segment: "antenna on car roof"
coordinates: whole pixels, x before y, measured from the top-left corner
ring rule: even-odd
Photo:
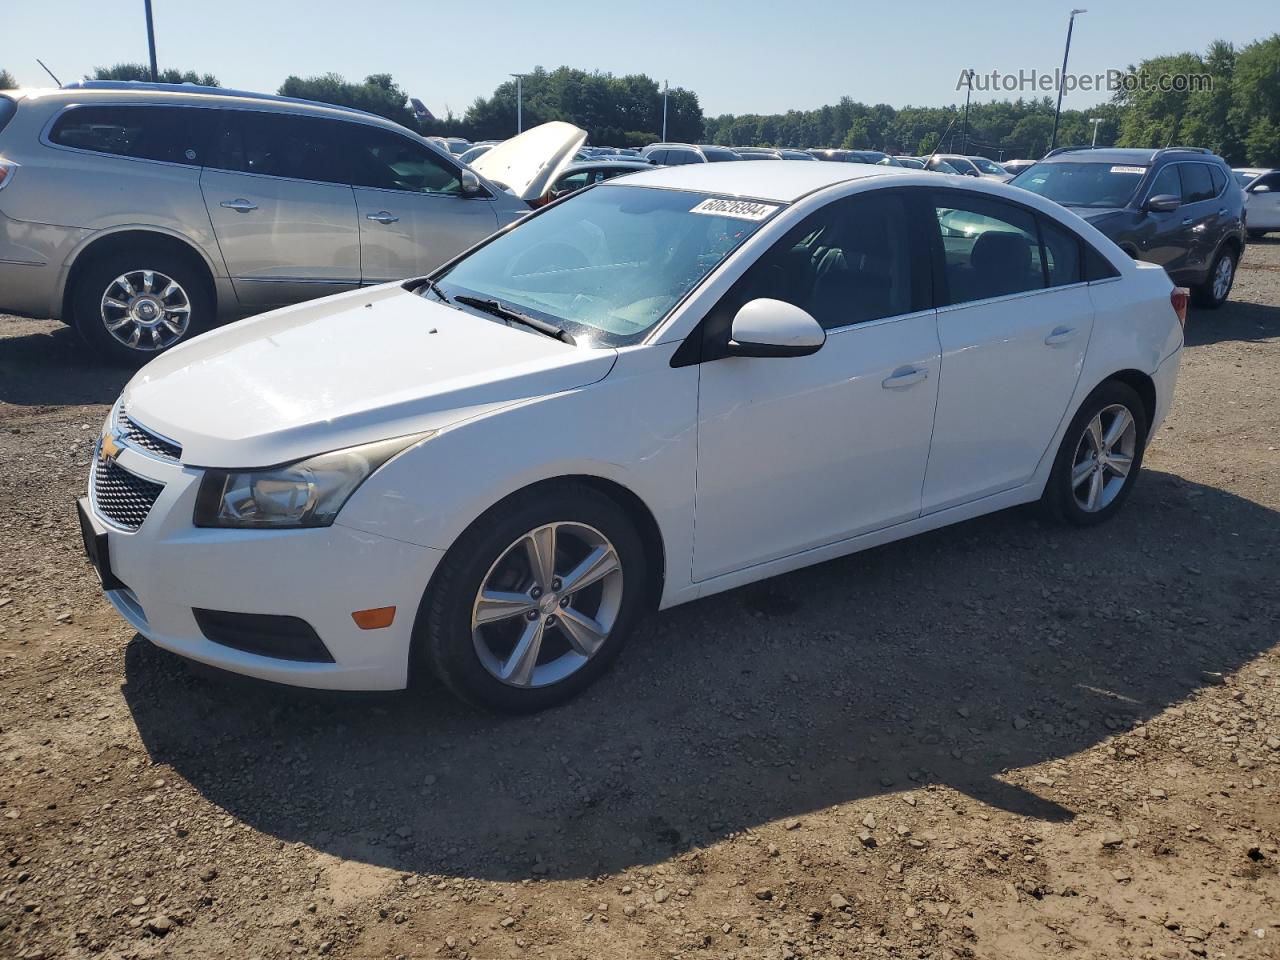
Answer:
[[[62,86],[61,82],[57,76],[51,71],[43,61],[38,58],[35,58],[37,62],[54,81],[60,88]]]
[[[941,146],[945,141],[947,136],[958,119],[958,114],[951,122],[939,141],[934,150],[925,161],[926,169],[928,164],[936,155]]]

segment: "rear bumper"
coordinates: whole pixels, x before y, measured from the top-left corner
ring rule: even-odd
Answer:
[[[120,614],[141,634],[163,649],[215,667],[271,681],[313,688],[360,690],[395,690],[407,686],[412,631],[420,599],[443,552],[335,525],[325,528],[271,531],[199,529],[191,521],[201,471],[153,460],[126,448],[118,460],[120,466],[165,486],[148,515],[135,532],[108,525],[111,572],[126,586],[105,593]],[[263,655],[210,640],[197,620],[196,610],[297,618],[312,628],[333,662],[314,662]],[[351,617],[354,611],[391,606],[397,610],[390,627],[361,630]]]
[[[1156,409],[1147,436],[1153,436],[1166,417],[1172,405],[1183,347],[1181,345],[1163,361],[1152,376],[1155,387]]]

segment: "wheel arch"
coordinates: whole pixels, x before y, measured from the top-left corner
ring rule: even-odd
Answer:
[[[633,522],[647,553],[652,558],[649,565],[653,573],[643,604],[650,610],[657,609],[666,581],[666,548],[659,524],[651,509],[635,492],[615,480],[592,474],[571,473],[543,479],[525,485],[506,494],[478,514],[458,535],[445,553],[451,552],[470,530],[516,498],[529,495],[533,491],[585,486],[606,496],[619,506]],[[411,633],[408,669],[412,684],[416,666],[420,663],[423,640],[423,619],[444,563],[443,559],[437,565],[424,589],[418,608],[414,611],[414,623]]]
[[[1106,382],[1117,381],[1125,384],[1133,389],[1139,396],[1142,401],[1149,431],[1157,412],[1157,396],[1155,382],[1150,375],[1134,368],[1128,368],[1113,373],[1099,381],[1090,391],[1090,395]]]
[[[63,318],[73,320],[73,303],[75,286],[84,270],[99,258],[123,250],[144,246],[150,249],[161,249],[183,256],[199,271],[209,294],[214,299],[214,315],[218,313],[216,270],[205,251],[185,237],[157,228],[123,227],[95,235],[73,253],[63,282],[60,300]]]

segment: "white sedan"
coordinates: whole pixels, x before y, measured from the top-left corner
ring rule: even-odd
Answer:
[[[425,278],[360,290],[279,310],[207,334],[156,359],[129,382],[105,427],[80,512],[86,547],[113,605],[158,647],[232,671],[303,687],[400,689],[423,667],[465,699],[509,712],[544,708],[584,688],[609,666],[640,614],[1037,499],[1067,523],[1091,525],[1113,516],[1133,489],[1147,439],[1170,408],[1182,344],[1185,297],[1158,267],[1131,260],[1098,231],[1055,203],[991,181],[869,165],[768,161],[661,168],[588,188],[507,228]]]

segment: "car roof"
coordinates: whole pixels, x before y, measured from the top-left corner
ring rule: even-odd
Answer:
[[[653,170],[655,166],[647,161],[636,159],[602,159],[572,162],[564,168],[560,175],[587,170],[608,169],[606,170],[622,169]]]
[[[231,107],[249,104],[269,110],[353,119],[411,134],[422,139],[428,139],[396,122],[376,114],[350,107],[298,98],[218,87],[212,87],[190,84],[170,84],[135,81],[81,81],[58,88],[26,88],[7,92],[32,101],[55,99],[65,103],[88,104],[96,102],[116,104],[127,103],[131,100],[152,105],[168,102],[205,105],[211,107]],[[433,138],[443,141],[447,138]]]
[[[786,160],[765,160],[751,163],[695,164],[656,168],[626,177],[625,185],[655,187],[745,197],[789,203],[817,190],[850,180],[879,176],[919,177],[921,183],[937,184],[936,174],[899,167],[819,161],[801,164]]]

